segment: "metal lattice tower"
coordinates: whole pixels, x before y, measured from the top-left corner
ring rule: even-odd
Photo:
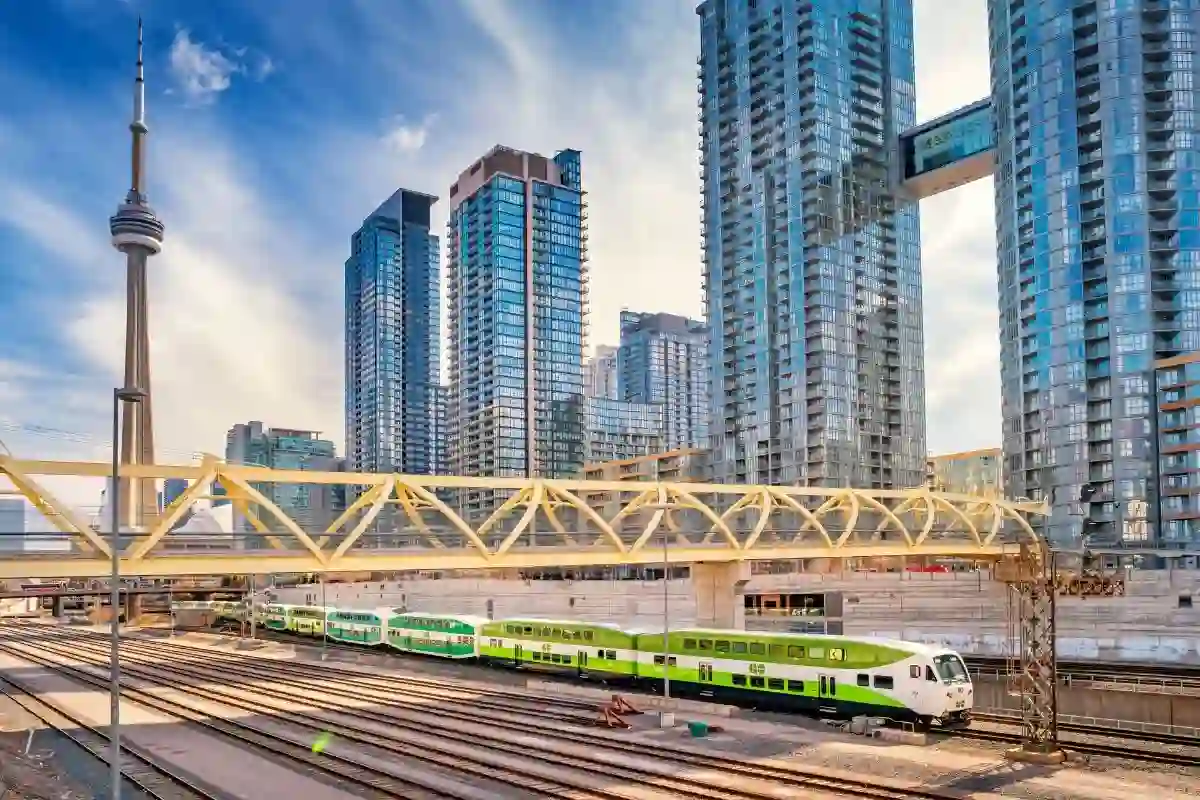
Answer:
[[[1016,578],[1011,586],[1019,630],[1019,670],[1016,675],[1018,690],[1020,694],[1023,737],[1022,751],[1048,756],[1060,752],[1057,736],[1057,684],[1055,576],[1053,555],[1043,540],[1034,546],[1022,543]]]
[[[137,68],[133,102],[131,170],[131,188],[110,222],[111,244],[126,256],[126,311],[124,387],[141,389],[146,395],[140,403],[122,403],[120,433],[120,463],[125,464],[154,464],[154,456],[148,326],[147,263],[149,257],[160,252],[164,234],[164,226],[147,202],[145,192],[145,140],[148,130],[145,120],[145,97],[143,67],[143,28],[139,18]],[[155,482],[123,478],[115,489],[119,494],[122,526],[141,526],[157,507]]]

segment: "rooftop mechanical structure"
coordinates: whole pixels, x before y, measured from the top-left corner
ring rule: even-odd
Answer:
[[[131,185],[124,201],[110,219],[111,243],[126,256],[126,311],[124,387],[141,389],[146,394],[140,403],[122,403],[120,426],[120,464],[154,464],[147,286],[147,260],[161,251],[165,227],[148,203],[145,191],[145,163],[147,127],[145,120],[145,90],[143,68],[143,26],[139,18],[138,29],[138,48],[133,103],[131,167]],[[155,482],[133,478],[120,478],[116,491],[120,499],[121,527],[142,526],[157,510]]]

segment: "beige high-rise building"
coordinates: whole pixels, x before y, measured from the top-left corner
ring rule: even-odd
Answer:
[[[991,498],[1003,496],[1002,456],[1000,447],[975,450],[932,456],[927,459],[927,483],[934,491],[979,495]]]

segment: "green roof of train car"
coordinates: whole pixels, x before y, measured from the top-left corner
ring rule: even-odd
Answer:
[[[915,648],[903,648],[904,643],[885,640],[877,643],[865,638],[696,628],[671,630],[668,641],[671,653],[772,663],[790,664],[838,669],[858,669],[885,666],[917,655]],[[662,633],[637,633],[637,650],[648,652],[662,652]]]

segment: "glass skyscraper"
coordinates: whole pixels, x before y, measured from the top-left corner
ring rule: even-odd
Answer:
[[[260,421],[234,425],[227,433],[225,459],[230,463],[262,466],[280,470],[325,472],[338,471],[339,463],[333,442],[322,438],[319,432],[293,429],[268,428]],[[308,532],[326,528],[343,510],[344,498],[339,499],[334,486],[317,484],[259,483],[256,488]],[[242,531],[252,530],[250,522],[235,512],[235,528]],[[278,527],[276,520],[259,514],[268,525]]]
[[[580,152],[564,149],[553,158],[497,146],[463,172],[449,191],[451,210],[447,233],[450,353],[447,408],[450,471],[458,475],[568,477],[578,475],[584,462],[583,376],[587,281],[586,250],[586,205],[582,188]],[[466,509],[483,510],[491,500],[464,492]]]
[[[585,400],[585,460],[588,465],[611,461],[629,459],[664,452],[664,405],[590,397]]]
[[[1159,530],[1156,478],[1159,461],[1154,362],[1200,348],[1200,142],[1197,138],[1195,56],[1200,6],[1195,0],[1009,0],[991,0],[990,21],[993,93],[998,143],[996,186],[1002,347],[1003,441],[1007,495],[1053,500],[1053,512],[1045,532],[1055,542],[1077,541],[1087,515],[1089,531],[1109,540],[1121,537],[1124,510],[1149,507],[1150,530]]]
[[[618,394],[623,401],[663,406],[663,444],[667,450],[707,447],[709,403],[708,382],[708,330],[702,322],[671,314],[622,311],[620,315],[621,343],[617,353]]]
[[[433,474],[437,469],[439,428],[436,421],[440,375],[440,257],[438,237],[430,233],[431,209],[438,198],[401,188],[378,207],[351,237],[351,255],[345,263],[345,399],[347,468],[351,471]]]
[[[891,189],[899,133],[915,123],[912,0],[704,0],[697,9],[701,25],[700,102],[705,289],[712,393],[710,426],[714,479],[725,482],[875,487],[919,486],[925,474],[924,383],[919,228],[916,204],[900,200]]]
[[[603,345],[599,345],[596,349],[594,356],[585,362],[585,395],[590,398],[600,398],[619,399],[618,389],[617,347]]]

